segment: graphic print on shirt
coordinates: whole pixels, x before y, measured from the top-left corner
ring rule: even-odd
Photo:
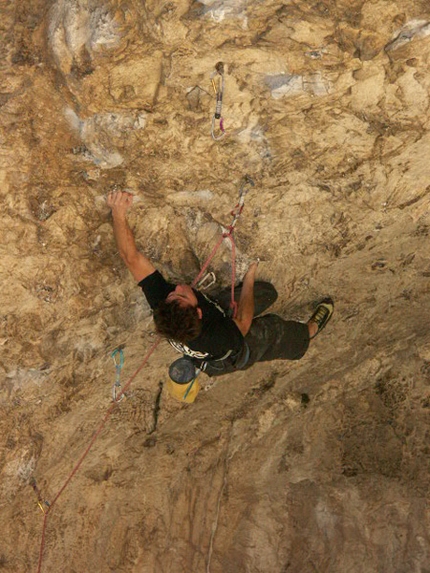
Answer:
[[[224,309],[214,300],[210,298],[202,292],[200,290],[199,292],[206,300],[208,302],[220,311],[225,318],[226,314],[226,313]]]
[[[185,344],[177,342],[171,339],[167,340],[173,348],[179,352],[191,357],[198,359],[203,359],[208,357],[209,353],[205,353],[197,351],[195,351],[186,346]]]

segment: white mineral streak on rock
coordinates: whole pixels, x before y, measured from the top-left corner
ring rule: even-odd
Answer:
[[[391,41],[386,47],[386,51],[393,51],[408,43],[414,39],[421,39],[430,35],[430,22],[427,20],[419,20],[415,19],[408,22],[400,29],[395,32]]]
[[[99,47],[104,46],[108,48],[114,48],[119,42],[119,35],[117,26],[111,14],[104,8],[99,8],[91,13],[90,24],[90,33],[89,44],[91,48],[96,49]]]
[[[39,386],[45,381],[49,372],[33,368],[26,369],[18,368],[11,371],[6,374],[6,385],[10,392],[14,392],[35,384]]]
[[[72,128],[79,133],[80,138],[85,145],[89,153],[86,153],[87,157],[93,160],[95,164],[103,168],[108,169],[117,166],[123,163],[123,158],[119,152],[112,149],[116,144],[115,140],[123,140],[131,130],[142,130],[146,124],[146,117],[144,113],[135,114],[131,113],[108,113],[96,114],[82,121],[73,110],[69,108],[65,110],[65,114]]]
[[[119,42],[119,34],[115,23],[112,17],[105,8],[98,8],[91,12],[85,0],[58,0],[51,10],[48,32],[48,40],[58,66],[65,73],[69,73],[74,58],[80,54],[81,50],[85,47],[89,52],[101,46],[114,47]]]
[[[289,97],[297,95],[303,92],[310,93],[317,96],[327,95],[331,90],[330,82],[324,78],[320,72],[317,72],[308,76],[304,76],[293,74],[284,73],[272,75],[267,75],[264,80],[266,84],[271,90],[271,96],[275,99],[280,99],[286,96]]]
[[[71,64],[74,56],[88,41],[90,37],[89,22],[90,17],[88,9],[77,2],[72,2],[65,0],[59,0],[52,8],[51,13],[51,17],[48,30],[48,39],[58,65],[64,71],[70,71]]]
[[[334,513],[328,505],[324,503],[321,499],[315,509],[315,515],[317,523],[322,533],[329,539],[335,538],[336,529],[336,525],[338,521],[338,517]]]
[[[247,18],[245,14],[242,13],[246,10],[247,0],[200,0],[201,3],[207,7],[205,13],[210,15],[212,19],[219,23],[223,21],[227,17],[236,17],[243,20],[246,28]]]
[[[168,197],[169,201],[174,201],[175,203],[186,204],[195,204],[194,201],[201,202],[206,202],[212,199],[214,195],[211,190],[198,190],[194,191],[181,191],[174,193],[170,193]]]
[[[26,482],[30,478],[34,471],[36,467],[36,459],[33,455],[28,459],[22,459],[18,467],[17,475],[20,480]]]
[[[265,81],[266,85],[271,89],[271,94],[274,99],[279,99],[285,96],[291,96],[296,95],[303,91],[303,77],[299,75],[295,75],[284,73],[266,76]]]
[[[15,451],[12,459],[5,464],[3,468],[0,489],[2,495],[2,499],[6,499],[12,496],[14,496],[19,488],[28,483],[28,481],[36,469],[37,459],[32,453],[30,448],[23,446],[19,451]]]
[[[240,143],[245,144],[253,143],[258,145],[258,156],[255,158],[248,158],[248,166],[253,164],[261,159],[272,159],[272,152],[268,140],[265,135],[263,127],[257,123],[259,118],[250,116],[248,126],[237,133],[236,138]]]

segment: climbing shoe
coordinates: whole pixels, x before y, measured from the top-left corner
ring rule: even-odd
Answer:
[[[310,318],[309,322],[314,322],[317,324],[318,328],[317,332],[311,337],[311,339],[315,338],[327,324],[333,314],[334,306],[333,300],[330,298],[326,298],[321,301],[318,305],[314,313]]]

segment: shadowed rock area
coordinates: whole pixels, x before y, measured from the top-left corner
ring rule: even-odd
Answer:
[[[110,352],[124,344],[123,385],[137,369],[156,338],[149,306],[118,256],[105,197],[111,189],[127,189],[136,196],[129,219],[139,246],[169,279],[192,282],[230,218],[245,174],[255,180],[236,230],[238,281],[255,258],[260,257],[259,278],[272,282],[280,294],[272,310],[285,317],[306,321],[318,299],[331,294],[335,301],[334,318],[301,361],[261,363],[249,370],[210,380],[201,375],[203,389],[193,405],[177,403],[165,390],[168,365],[178,356],[165,341],[158,347],[103,427],[90,451],[48,515],[41,572],[50,573],[430,573],[429,465],[430,353],[429,312],[430,276],[430,121],[429,117],[430,5],[427,0],[284,0],[213,0],[164,2],[129,0],[3,0],[0,9],[0,202],[1,206],[0,417],[0,572],[37,572],[44,515],[36,502],[55,501],[111,405],[115,371]],[[211,81],[217,62],[224,62],[225,82],[223,114],[226,136],[215,142],[210,135],[215,102]],[[221,287],[230,284],[230,253],[227,241],[211,265]]]

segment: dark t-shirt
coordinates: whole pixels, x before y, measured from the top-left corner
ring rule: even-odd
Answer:
[[[225,357],[236,355],[242,351],[244,346],[244,338],[233,320],[227,316],[223,310],[215,301],[198,291],[194,290],[199,306],[202,311],[202,329],[200,335],[186,345],[169,339],[172,346],[180,352],[200,360],[218,360]],[[139,283],[151,308],[155,309],[159,303],[165,300],[170,292],[174,290],[176,285],[169,283],[164,279],[158,270],[139,282]]]

